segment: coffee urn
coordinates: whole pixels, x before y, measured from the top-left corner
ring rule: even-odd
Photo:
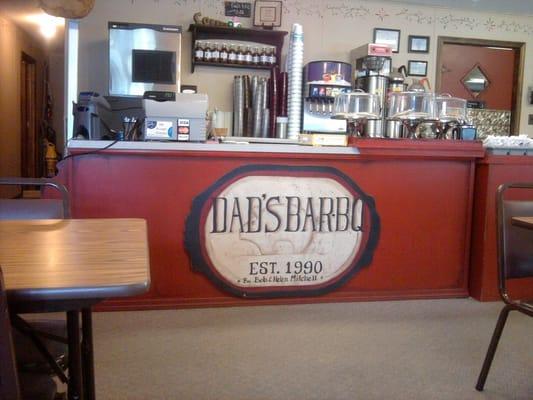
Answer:
[[[405,82],[405,66],[401,66],[401,67],[393,69],[389,76],[389,84],[387,96],[391,93],[402,92],[406,91],[408,86]],[[389,138],[400,138],[405,137],[407,133],[402,121],[396,120],[387,119],[386,122],[385,136]]]
[[[364,132],[364,136],[369,137],[384,137],[385,131],[385,111],[386,99],[389,83],[390,61],[390,57],[376,56],[365,56],[357,60],[356,65],[357,71],[354,85],[356,89],[360,89],[367,93],[374,94],[378,96],[380,108],[380,118],[376,120],[369,120],[365,125]]]

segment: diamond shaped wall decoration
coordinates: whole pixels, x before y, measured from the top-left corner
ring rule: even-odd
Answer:
[[[461,81],[468,91],[475,97],[476,97],[490,86],[490,82],[487,76],[483,72],[479,65],[475,65],[465,76]]]

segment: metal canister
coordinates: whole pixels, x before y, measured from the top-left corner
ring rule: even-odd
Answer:
[[[364,136],[369,137],[384,137],[385,129],[385,117],[384,112],[386,104],[385,103],[388,89],[389,77],[378,75],[371,75],[367,76],[363,76],[356,79],[356,88],[364,91],[368,93],[378,95],[379,104],[381,111],[379,120],[369,120],[365,126],[364,132]]]
[[[387,120],[386,123],[386,137],[389,138],[398,139],[404,137],[404,127],[402,121],[398,120]]]
[[[276,120],[276,134],[277,138],[286,139],[287,137],[288,122],[288,118],[286,117],[278,116]]]

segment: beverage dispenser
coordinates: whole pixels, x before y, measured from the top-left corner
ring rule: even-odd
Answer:
[[[307,133],[347,133],[347,125],[345,120],[336,120],[331,118],[333,115],[333,107],[336,97],[341,93],[349,92],[351,89],[351,79],[352,69],[350,64],[336,61],[314,61],[307,64],[304,69],[304,85],[302,123],[303,131]]]

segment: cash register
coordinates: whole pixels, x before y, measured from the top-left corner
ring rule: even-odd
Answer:
[[[149,141],[183,141],[200,142],[206,140],[206,117],[208,106],[208,96],[204,94],[177,93],[173,99],[166,99],[150,94],[145,94],[143,101],[143,108],[146,114],[144,126],[144,140]]]

